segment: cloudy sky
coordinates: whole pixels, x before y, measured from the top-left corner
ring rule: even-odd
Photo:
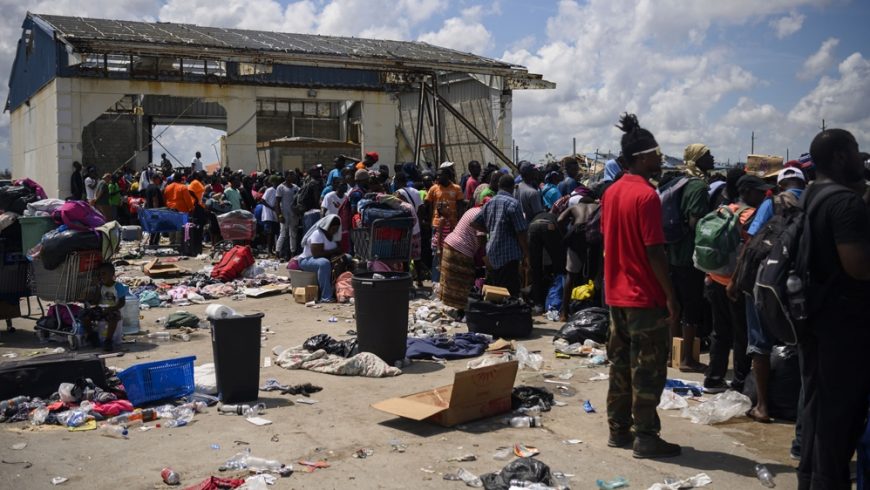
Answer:
[[[557,90],[514,92],[514,136],[524,159],[537,160],[547,153],[568,154],[574,136],[581,151],[617,150],[619,133],[613,126],[622,110],[637,113],[642,124],[654,132],[667,153],[680,156],[686,144],[706,142],[720,162],[743,160],[750,149],[750,132],[756,131],[756,152],[796,155],[804,151],[822,123],[851,130],[867,148],[870,135],[870,2],[863,0],[587,0],[499,0],[491,1],[451,0],[226,0],[218,4],[208,0],[56,0],[48,1],[0,0],[0,75],[7,80],[25,12],[137,20],[182,22],[216,26],[424,41],[520,64],[558,84]],[[208,160],[216,133],[174,127],[160,138],[176,155],[188,155],[192,148],[202,148]],[[0,115],[0,167],[9,167],[8,114]],[[7,88],[4,83],[0,95],[5,102]]]

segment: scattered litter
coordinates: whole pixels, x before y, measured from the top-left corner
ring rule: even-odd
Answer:
[[[449,458],[447,461],[450,462],[472,462],[477,460],[476,456],[473,454],[465,454],[467,455],[463,455]]]
[[[246,420],[251,423],[255,425],[260,426],[271,425],[273,421],[260,417],[247,417]]]
[[[278,434],[274,434],[271,438],[271,442],[279,442],[279,436]]]
[[[444,480],[453,481],[461,481],[465,482],[467,486],[478,488],[483,487],[483,483],[480,478],[464,468],[460,468],[456,473],[445,473],[443,477]]]
[[[213,450],[218,450],[222,447],[220,445],[215,443],[216,444],[213,444],[209,447]]]
[[[540,453],[540,451],[537,447],[531,446],[527,446],[521,443],[516,443],[513,448],[514,454],[518,457],[523,458],[527,458],[532,457]]]
[[[598,373],[594,376],[590,378],[589,377],[589,381],[597,381],[608,380],[609,378],[609,374],[603,372],[599,372],[601,373]]]
[[[682,409],[688,407],[688,402],[681,396],[666,388],[662,393],[660,398],[660,402],[657,408],[664,410],[673,410]]]
[[[155,427],[153,426],[146,426],[142,425],[144,426],[139,427],[139,430],[143,432],[145,432],[153,429]]]
[[[602,480],[600,479],[596,480],[596,484],[600,490],[612,490],[629,486],[628,485],[628,481],[623,477],[618,477],[609,481]]]
[[[18,354],[13,352],[10,352],[2,354],[2,357],[7,358],[14,358],[18,357]]]
[[[549,379],[544,381],[545,383],[554,384],[565,386],[570,386],[570,383],[565,381],[563,381],[549,380]]]
[[[328,320],[329,323],[337,323],[338,321],[337,317],[333,316],[331,316]]]
[[[51,481],[52,485],[59,485],[64,483],[69,480],[67,479],[69,478],[63,477],[58,476],[51,479]]]
[[[556,394],[565,397],[572,397],[577,394],[576,390],[568,386],[561,385],[556,387]]]
[[[665,479],[664,483],[656,483],[649,487],[648,490],[676,490],[702,487],[712,483],[712,479],[705,473],[701,473],[683,480],[678,480],[671,478]]]
[[[391,451],[394,452],[402,453],[406,452],[408,446],[397,439],[389,440],[389,444],[391,447]]]
[[[719,423],[726,421],[734,417],[745,414],[752,406],[750,398],[738,392],[731,390],[718,394],[703,403],[683,409],[681,416],[686,418],[690,418],[693,423],[698,423],[707,425]]]
[[[433,469],[425,467],[421,467],[420,470],[421,471],[429,474],[433,474],[436,472]]]
[[[557,376],[560,380],[565,380],[565,381],[569,380],[574,377],[574,373],[569,370],[562,373]]]
[[[583,407],[585,412],[588,413],[596,413],[596,411],[592,404],[590,400],[586,400],[584,403]]]
[[[559,407],[563,407],[568,405],[567,403],[559,400],[554,400],[553,405]]]
[[[562,442],[567,445],[574,445],[582,443],[583,441],[579,439],[571,439],[567,440],[563,440]]]
[[[374,454],[374,450],[370,448],[362,448],[358,450],[353,454],[354,459],[355,458],[360,459],[365,459],[368,457],[372,456]]]
[[[26,449],[27,443],[25,442],[20,442],[22,443],[17,443],[10,446],[10,449],[15,450],[23,450],[25,447]]]
[[[540,370],[543,364],[543,358],[540,354],[530,353],[524,345],[519,344],[516,349],[516,358],[519,362],[520,369],[529,368],[536,371]]]
[[[32,463],[28,461],[12,461],[0,460],[0,463],[7,464],[23,464],[25,469],[32,467]]]
[[[297,403],[309,405],[313,405],[314,404],[319,403],[319,401],[311,398],[298,398],[294,401]]]
[[[331,467],[329,463],[325,461],[313,461],[301,460],[297,463],[306,468],[305,471],[309,473],[316,471],[318,469],[327,468]]]
[[[500,461],[505,461],[511,458],[513,452],[513,448],[509,447],[498,447],[493,455],[493,459]]]
[[[604,355],[595,355],[588,360],[586,364],[587,367],[601,366],[607,364],[607,357]]]
[[[237,446],[242,445],[249,445],[249,443],[245,441],[240,440],[236,440],[232,442]],[[276,436],[278,435],[274,436],[272,437],[278,437]]]
[[[272,360],[270,356],[265,356],[263,360],[263,366],[264,368],[271,367],[272,363]]]

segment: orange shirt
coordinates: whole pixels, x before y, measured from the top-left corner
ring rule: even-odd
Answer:
[[[174,209],[178,211],[188,213],[194,209],[194,199],[191,195],[187,186],[180,183],[171,183],[164,189],[164,194],[166,205],[169,209]]]
[[[433,229],[439,228],[441,216],[445,218],[449,221],[451,229],[456,226],[458,220],[457,211],[457,202],[464,199],[463,193],[459,185],[452,183],[447,186],[442,187],[440,184],[436,184],[431,187],[426,197],[426,201],[432,204],[432,223]],[[440,214],[438,212],[438,205],[443,203],[444,208]]]
[[[710,279],[726,287],[730,284],[732,277],[719,274],[710,273],[709,275]],[[739,221],[741,225],[744,225],[753,217],[756,210],[755,208],[749,207],[740,214]],[[741,235],[744,244],[750,238],[746,230],[747,226],[741,226]],[[737,212],[740,206],[737,204],[731,204],[727,207],[733,212]]]
[[[189,190],[194,193],[199,203],[202,203],[205,190],[205,186],[198,180],[193,180],[188,186]]]

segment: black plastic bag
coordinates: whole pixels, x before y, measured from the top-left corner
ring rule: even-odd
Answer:
[[[95,250],[101,250],[102,241],[99,233],[92,231],[81,231],[67,230],[59,233],[57,230],[52,230],[43,235],[41,242],[43,247],[40,255],[43,265],[46,270],[53,270],[62,264],[69,253],[74,251]]]
[[[532,458],[519,458],[508,464],[499,473],[488,473],[480,477],[486,490],[509,490],[511,480],[527,481],[534,483],[541,483],[547,485],[551,485],[551,474],[549,466],[542,462]]]
[[[590,339],[600,344],[606,343],[608,336],[610,320],[608,309],[595,307],[582,310],[571,316],[569,320],[560,330],[553,339],[564,339],[570,344],[579,343],[583,343],[586,339]]]
[[[799,363],[796,350],[793,346],[775,346],[770,355],[770,372],[768,384],[768,406],[769,414],[772,418],[793,421],[797,419],[797,408],[801,385]],[[753,404],[757,403],[757,383],[754,371],[747,377],[743,393],[751,399]]]
[[[342,357],[350,357],[356,349],[357,345],[356,339],[341,341],[336,340],[326,334],[318,334],[308,339],[303,343],[303,347],[310,352],[314,352],[318,350],[324,350],[329,354],[338,355]]]
[[[27,204],[39,200],[34,191],[28,187],[22,186],[7,186],[0,189],[0,210],[13,212],[22,215],[26,209]]]
[[[518,386],[513,388],[512,395],[512,409],[516,410],[524,408],[540,407],[542,411],[550,411],[554,402],[554,395],[546,389],[528,386]]]

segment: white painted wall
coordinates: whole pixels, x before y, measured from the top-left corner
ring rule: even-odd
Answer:
[[[200,98],[220,103],[227,110],[226,160],[232,168],[251,170],[257,169],[256,118],[249,119],[256,109],[256,98],[276,98],[309,99],[307,88],[294,88],[143,81],[72,78],[57,78],[31,98],[30,106],[23,105],[11,114],[12,166],[14,178],[31,177],[42,185],[49,196],[63,198],[69,195],[69,179],[72,161],[81,159],[82,151],[81,130],[126,94],[165,95]],[[381,162],[392,166],[396,158],[396,126],[398,122],[398,102],[385,92],[317,89],[315,100],[333,101],[362,100],[363,138],[363,152],[378,151]]]

